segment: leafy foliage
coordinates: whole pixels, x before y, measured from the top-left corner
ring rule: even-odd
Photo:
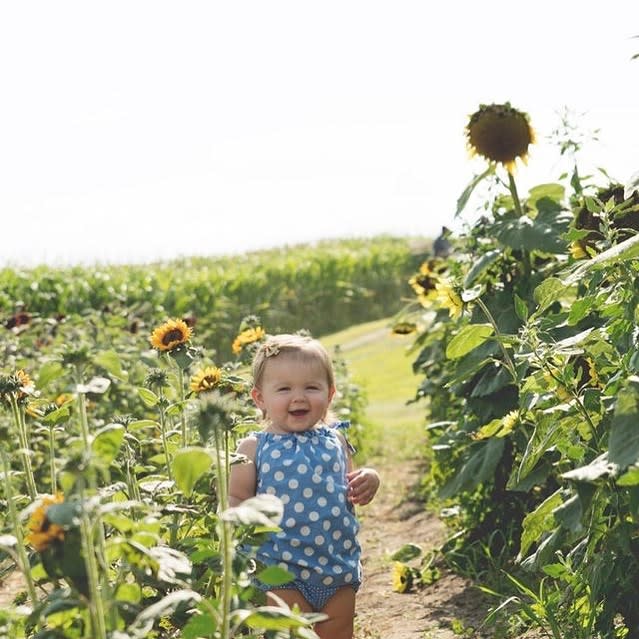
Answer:
[[[416,397],[429,396],[433,463],[426,485],[430,497],[456,515],[448,519],[456,532],[444,550],[459,567],[461,557],[481,575],[489,557],[501,556],[499,568],[511,571],[510,588],[500,580],[509,606],[528,621],[542,626],[556,637],[639,636],[639,615],[631,605],[639,578],[639,445],[636,426],[639,419],[638,305],[639,301],[639,193],[614,183],[600,187],[580,181],[576,168],[570,183],[571,194],[562,183],[537,185],[520,201],[512,178],[504,184],[493,170],[473,180],[461,203],[465,205],[478,180],[492,178],[500,192],[482,208],[484,215],[453,241],[453,254],[440,260],[437,277],[452,287],[464,302],[462,316],[455,318],[433,297],[419,296],[396,319],[418,325],[414,370],[424,376]]]

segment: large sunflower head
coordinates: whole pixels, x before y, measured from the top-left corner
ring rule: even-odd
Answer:
[[[31,515],[28,524],[29,532],[24,540],[37,551],[42,552],[46,550],[51,544],[57,541],[64,541],[64,537],[65,531],[60,525],[50,522],[47,516],[47,511],[49,507],[55,504],[63,503],[64,499],[62,495],[59,494],[54,496],[46,495],[40,498],[40,502]]]
[[[190,338],[193,330],[182,319],[170,319],[159,327],[155,328],[149,338],[152,347],[162,352],[169,352],[186,343]]]
[[[218,367],[212,366],[208,366],[203,368],[193,375],[190,382],[190,390],[197,394],[214,390],[218,387],[222,378],[222,372]]]
[[[518,157],[526,164],[528,153],[528,147],[535,142],[535,134],[530,124],[528,115],[514,108],[508,103],[501,104],[480,105],[479,110],[472,114],[466,127],[466,134],[468,147],[472,155],[480,155],[490,161],[501,164],[512,174],[515,169],[515,163]]]

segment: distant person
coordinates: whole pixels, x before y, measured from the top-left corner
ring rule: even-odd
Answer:
[[[368,504],[376,494],[380,481],[378,473],[370,468],[353,469],[350,448],[340,429],[349,426],[348,422],[334,422],[328,408],[336,390],[331,357],[317,340],[305,336],[281,334],[269,337],[258,349],[253,362],[253,400],[264,416],[264,429],[250,434],[240,442],[237,451],[249,459],[249,463],[232,465],[229,490],[231,506],[235,506],[257,494],[274,494],[283,501],[284,509],[280,532],[274,533],[257,550],[256,560],[267,566],[280,565],[294,575],[294,581],[278,586],[264,584],[256,579],[255,585],[266,592],[271,603],[278,603],[273,593],[291,607],[296,603],[303,612],[324,612],[329,618],[316,624],[314,629],[321,639],[353,639],[356,592],[362,581],[361,550],[357,538],[359,526],[353,506]]]
[[[435,257],[442,257],[444,258],[449,256],[452,249],[452,246],[448,238],[452,232],[445,226],[443,226],[440,234],[435,240],[433,244],[433,249]]]

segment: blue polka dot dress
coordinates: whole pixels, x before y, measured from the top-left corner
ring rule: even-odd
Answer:
[[[262,431],[254,433],[258,440],[256,450],[257,494],[272,494],[282,499],[284,510],[280,532],[273,534],[257,551],[257,559],[268,565],[279,565],[295,575],[296,580],[331,588],[352,585],[356,590],[361,582],[361,549],[356,537],[359,527],[352,504],[347,500],[347,460],[343,445],[335,428],[348,426],[348,422],[341,422],[335,427],[322,426],[302,433],[276,434]]]

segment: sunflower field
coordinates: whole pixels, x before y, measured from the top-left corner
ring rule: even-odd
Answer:
[[[450,238],[450,254],[426,260],[409,280],[416,297],[397,317],[398,326],[414,329],[414,370],[422,379],[415,396],[429,398],[429,473],[422,483],[425,494],[446,518],[452,534],[441,550],[445,563],[474,578],[495,601],[493,617],[506,615],[511,626],[536,627],[553,639],[639,637],[639,609],[636,604],[639,562],[639,194],[635,186],[579,174],[576,145],[561,139],[561,152],[573,151],[574,169],[554,182],[533,186],[524,198],[519,195],[515,178],[535,137],[527,115],[507,105],[484,105],[470,118],[466,133],[470,150],[488,160],[485,172],[475,178],[459,199],[458,215],[477,197],[477,185],[490,183],[489,195],[477,199],[477,218],[465,232]]]
[[[233,509],[228,506],[227,479],[237,439],[259,426],[250,397],[248,366],[254,348],[270,333],[308,329],[317,334],[396,310],[406,279],[420,259],[403,239],[380,238],[368,241],[347,241],[219,260],[196,259],[149,266],[59,269],[5,270],[0,273],[0,309],[3,315],[0,342],[0,578],[20,575],[11,606],[0,609],[0,637],[44,639],[97,639],[275,637],[313,637],[313,615],[299,615],[265,605],[264,596],[251,585],[252,548],[277,526],[283,509],[279,500],[261,495]],[[335,360],[338,387],[336,413],[359,427],[365,400],[351,380],[344,360]],[[286,583],[289,574],[272,568],[259,577],[267,583]]]

